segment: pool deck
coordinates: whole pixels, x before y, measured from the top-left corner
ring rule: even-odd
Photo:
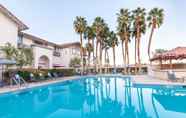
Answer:
[[[41,82],[36,82],[38,83],[34,82],[36,83],[28,83],[28,85],[19,87],[20,86],[8,86],[0,88],[0,94],[10,92],[14,92],[15,91],[27,89],[35,87],[44,86],[45,85],[54,84],[60,82],[66,81],[69,80],[73,80],[79,78],[79,76],[73,76],[69,77],[65,77],[54,79],[49,80]]]
[[[150,77],[147,75],[137,75],[135,76],[131,76],[132,83],[135,85],[162,85],[179,86],[186,86],[186,80],[183,84],[183,82],[173,82],[159,79],[151,77]],[[26,89],[36,87],[52,84],[65,81],[70,80],[78,79],[81,76],[72,76],[70,77],[65,77],[54,79],[49,80],[41,82],[34,83],[30,83],[26,86],[20,86],[22,87],[16,86],[8,86],[0,88],[0,94],[3,93],[12,92]],[[107,76],[114,76],[112,75],[104,75]],[[123,77],[129,77],[124,75]],[[87,76],[86,76],[84,77],[89,77]],[[99,76],[98,74],[97,76]],[[116,74],[115,76],[117,76]]]
[[[186,86],[186,81],[184,82],[176,81],[178,82],[169,81],[161,79],[154,78],[147,75],[136,75],[138,76],[133,76],[132,79],[132,83],[135,85],[163,85],[178,86]]]

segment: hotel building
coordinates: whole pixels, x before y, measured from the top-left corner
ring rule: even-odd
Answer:
[[[65,44],[57,44],[46,40],[36,36],[26,33],[24,33],[24,31],[30,29],[26,25],[15,16],[3,6],[0,3],[0,46],[4,46],[7,42],[16,47],[16,48],[20,48],[29,47],[33,49],[34,58],[33,63],[30,67],[33,68],[45,68],[64,67],[69,67],[69,63],[72,58],[76,57],[80,57],[80,43],[78,42],[69,43]],[[0,54],[0,58],[5,58],[1,50]]]

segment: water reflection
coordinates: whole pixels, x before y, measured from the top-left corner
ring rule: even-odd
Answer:
[[[24,92],[16,93],[9,95],[4,95],[0,96],[0,105],[2,109],[0,111],[0,117],[9,118],[31,118],[35,117],[42,118],[75,118],[73,117],[80,118],[165,118],[175,116],[178,118],[186,118],[186,90],[182,88],[171,88],[159,87],[157,88],[132,86],[130,78],[108,77],[101,77],[93,78],[89,78],[62,83],[60,84]]]

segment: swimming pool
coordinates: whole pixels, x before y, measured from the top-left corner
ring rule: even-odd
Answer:
[[[186,89],[179,87],[170,87],[161,86],[157,87],[149,86],[133,86],[129,78],[125,77],[107,77],[101,76],[103,77],[88,77],[81,79],[74,80],[35,88],[22,91],[14,92],[9,93],[0,95],[0,118],[174,118],[172,117],[181,118],[186,118]]]

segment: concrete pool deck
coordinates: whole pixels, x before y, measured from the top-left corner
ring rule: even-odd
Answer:
[[[186,81],[184,82],[179,82],[181,81],[176,82],[165,80],[152,77],[151,77],[147,75],[136,75],[138,76],[133,76],[132,79],[132,83],[136,85],[163,85],[178,86],[186,86]]]
[[[65,81],[70,80],[74,80],[79,78],[80,77],[92,77],[92,75],[88,76],[78,76],[64,77],[51,80],[49,80],[41,82],[33,83],[29,83],[28,86],[20,86],[22,87],[16,86],[8,86],[0,88],[0,94],[4,93],[17,91],[31,88],[36,87],[52,84]],[[182,83],[184,82],[174,82],[158,79],[151,77],[150,77],[147,75],[137,75],[135,76],[131,76],[131,80],[134,85],[162,85],[179,86],[186,86],[186,82]],[[129,77],[125,75],[124,75],[123,77]],[[111,76],[109,75],[104,75],[107,76]],[[118,75],[121,76],[123,75]],[[98,74],[97,76],[99,76]],[[112,76],[114,76],[113,74]],[[115,76],[117,76],[116,74]]]
[[[27,89],[35,87],[44,86],[45,85],[54,84],[60,82],[66,81],[69,80],[73,80],[78,78],[81,76],[73,76],[69,77],[63,77],[55,79],[47,80],[42,82],[28,83],[28,85],[26,86],[20,86],[22,87],[16,86],[7,86],[0,88],[0,94],[10,92],[14,92],[15,91]]]

